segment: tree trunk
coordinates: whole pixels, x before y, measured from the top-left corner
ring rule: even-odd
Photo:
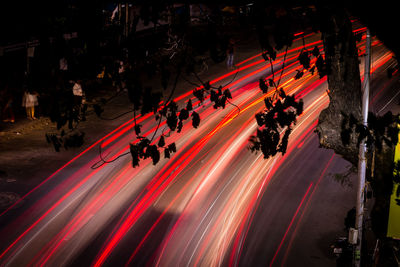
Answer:
[[[319,136],[320,145],[326,148],[333,149],[335,153],[342,156],[356,167],[358,162],[358,154],[359,148],[357,144],[357,135],[354,128],[350,137],[350,141],[348,145],[344,145],[341,138],[342,124],[344,117],[352,115],[361,123],[361,85],[358,56],[354,37],[352,31],[351,23],[346,13],[343,9],[338,8],[331,11],[323,13],[322,17],[325,21],[321,30],[324,44],[325,57],[328,73],[329,96],[330,102],[328,107],[320,113],[318,125],[316,130]],[[393,147],[382,144],[382,151],[376,151],[374,177],[367,177],[371,182],[375,199],[375,203],[371,212],[372,226],[374,232],[380,239],[386,236],[389,203],[392,190],[392,179],[394,151]],[[368,166],[371,166],[371,155],[369,155]]]
[[[324,44],[325,56],[328,74],[329,96],[330,102],[328,108],[322,111],[319,117],[319,121],[317,127],[317,132],[319,136],[320,145],[323,147],[333,149],[336,153],[341,155],[353,164],[357,166],[358,158],[358,154],[357,137],[353,130],[351,135],[349,145],[343,145],[341,137],[341,125],[345,114],[348,116],[352,115],[359,121],[361,121],[361,86],[358,55],[354,36],[352,30],[352,26],[348,16],[343,9],[337,8],[330,11],[323,12],[322,16],[325,21],[322,28],[322,36]]]

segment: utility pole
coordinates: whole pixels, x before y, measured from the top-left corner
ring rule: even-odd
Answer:
[[[366,164],[366,156],[365,158],[367,147],[364,139],[360,144],[359,151],[358,174],[357,198],[356,209],[356,218],[355,225],[357,232],[357,243],[355,248],[354,263],[356,267],[360,267],[361,257],[361,252],[363,224],[364,203],[365,195],[364,196],[365,188]],[[369,29],[367,29],[366,36],[366,52],[364,74],[363,90],[362,95],[362,113],[363,125],[367,127],[368,113],[369,98],[370,76],[371,49],[371,37]]]

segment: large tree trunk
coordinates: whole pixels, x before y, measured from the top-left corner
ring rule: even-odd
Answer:
[[[317,128],[320,144],[323,147],[333,149],[336,153],[341,155],[346,159],[357,166],[358,158],[357,138],[353,131],[348,145],[343,145],[341,137],[341,125],[345,114],[348,116],[353,115],[357,120],[361,121],[361,86],[358,55],[354,36],[352,30],[352,26],[348,16],[343,9],[331,7],[330,11],[325,11],[322,16],[325,21],[322,28],[322,36],[324,44],[325,56],[328,74],[329,95],[330,101],[329,106],[321,112]]]
[[[323,25],[322,32],[325,52],[325,56],[328,69],[328,81],[330,102],[328,108],[322,111],[319,117],[319,121],[317,127],[317,132],[319,136],[320,145],[326,148],[333,149],[335,153],[340,155],[357,167],[359,147],[357,145],[357,135],[353,129],[348,146],[343,144],[341,136],[341,127],[344,117],[352,115],[361,123],[361,86],[358,55],[350,21],[345,11],[338,8],[331,11],[333,12],[324,12],[323,18],[327,22]],[[371,183],[374,192],[375,200],[374,206],[371,212],[372,226],[374,233],[380,238],[384,238],[386,234],[389,203],[392,190],[392,176],[394,149],[382,143],[382,151],[376,151],[374,177],[368,177]],[[368,166],[371,166],[371,155],[369,155]]]

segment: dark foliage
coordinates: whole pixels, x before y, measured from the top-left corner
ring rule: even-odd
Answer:
[[[162,135],[159,140],[158,145],[158,147],[164,147],[165,145],[165,139],[163,135]]]
[[[141,115],[144,115],[150,112],[152,112],[156,113],[159,107],[159,103],[161,102],[162,94],[163,93],[157,92],[158,93],[153,93],[151,88],[150,87],[146,87],[143,95],[142,102]],[[140,96],[135,96],[138,97]]]
[[[134,167],[134,168],[138,166],[139,166],[139,160],[140,162],[139,155],[139,147],[137,145],[131,144],[130,145],[130,151],[132,159],[132,167]]]
[[[276,96],[277,98],[274,102],[272,97],[264,98],[265,110],[256,114],[255,118],[259,127],[255,136],[251,136],[249,140],[251,144],[249,148],[252,152],[262,151],[265,159],[276,155],[279,151],[283,155],[286,153],[289,137],[292,130],[292,125],[296,123],[297,116],[301,115],[303,110],[303,100],[296,101],[294,96],[287,96],[282,87],[280,88]],[[283,137],[281,139],[281,132],[284,131]]]
[[[300,64],[304,66],[303,67],[306,69],[309,69],[310,67],[310,54],[307,50],[301,52],[298,59]]]
[[[142,125],[138,124],[136,124],[134,128],[136,136],[140,136],[141,130]]]
[[[368,126],[364,125],[355,118],[352,114],[348,115],[344,112],[342,113],[343,119],[341,125],[341,137],[343,145],[349,145],[351,136],[353,133],[357,133],[357,146],[364,140],[369,149],[376,148],[379,153],[382,150],[384,142],[388,147],[393,147],[397,144],[398,140],[398,134],[399,130],[396,124],[400,122],[398,116],[394,116],[390,111],[382,116],[377,116],[373,113],[370,112],[368,115]]]
[[[263,94],[264,92],[264,94],[268,93],[268,86],[266,82],[265,83],[264,79],[260,78],[259,83],[259,87]]]
[[[193,90],[193,94],[202,104],[203,102],[205,97],[204,96],[204,92],[205,92],[204,88],[198,88],[197,90],[197,88]]]
[[[192,115],[192,125],[195,129],[196,128],[200,125],[200,117],[198,113],[194,111],[193,110],[191,117]]]
[[[297,70],[297,72],[294,78],[296,79],[294,80],[297,80],[301,78],[303,76],[304,72],[302,71]]]
[[[190,98],[187,103],[186,110],[188,111],[192,111],[193,109],[192,102]]]

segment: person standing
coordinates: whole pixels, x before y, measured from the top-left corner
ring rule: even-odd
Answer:
[[[124,61],[120,60],[119,59],[118,66],[118,73],[116,78],[117,80],[117,92],[118,92],[125,89],[125,81],[124,77],[125,73],[125,66]]]
[[[81,116],[82,107],[83,101],[83,93],[82,84],[81,80],[77,80],[74,84],[72,89],[73,91],[73,109],[75,110],[78,117]]]
[[[234,40],[231,38],[230,38],[227,49],[227,65],[228,69],[233,69],[234,67],[233,63],[234,59],[234,55],[235,45]]]
[[[39,105],[38,104],[38,93],[36,92],[31,92],[27,90],[26,90],[23,96],[22,102],[22,106],[25,107],[27,115],[27,118],[31,120],[35,120],[37,119],[35,116],[35,106]]]

